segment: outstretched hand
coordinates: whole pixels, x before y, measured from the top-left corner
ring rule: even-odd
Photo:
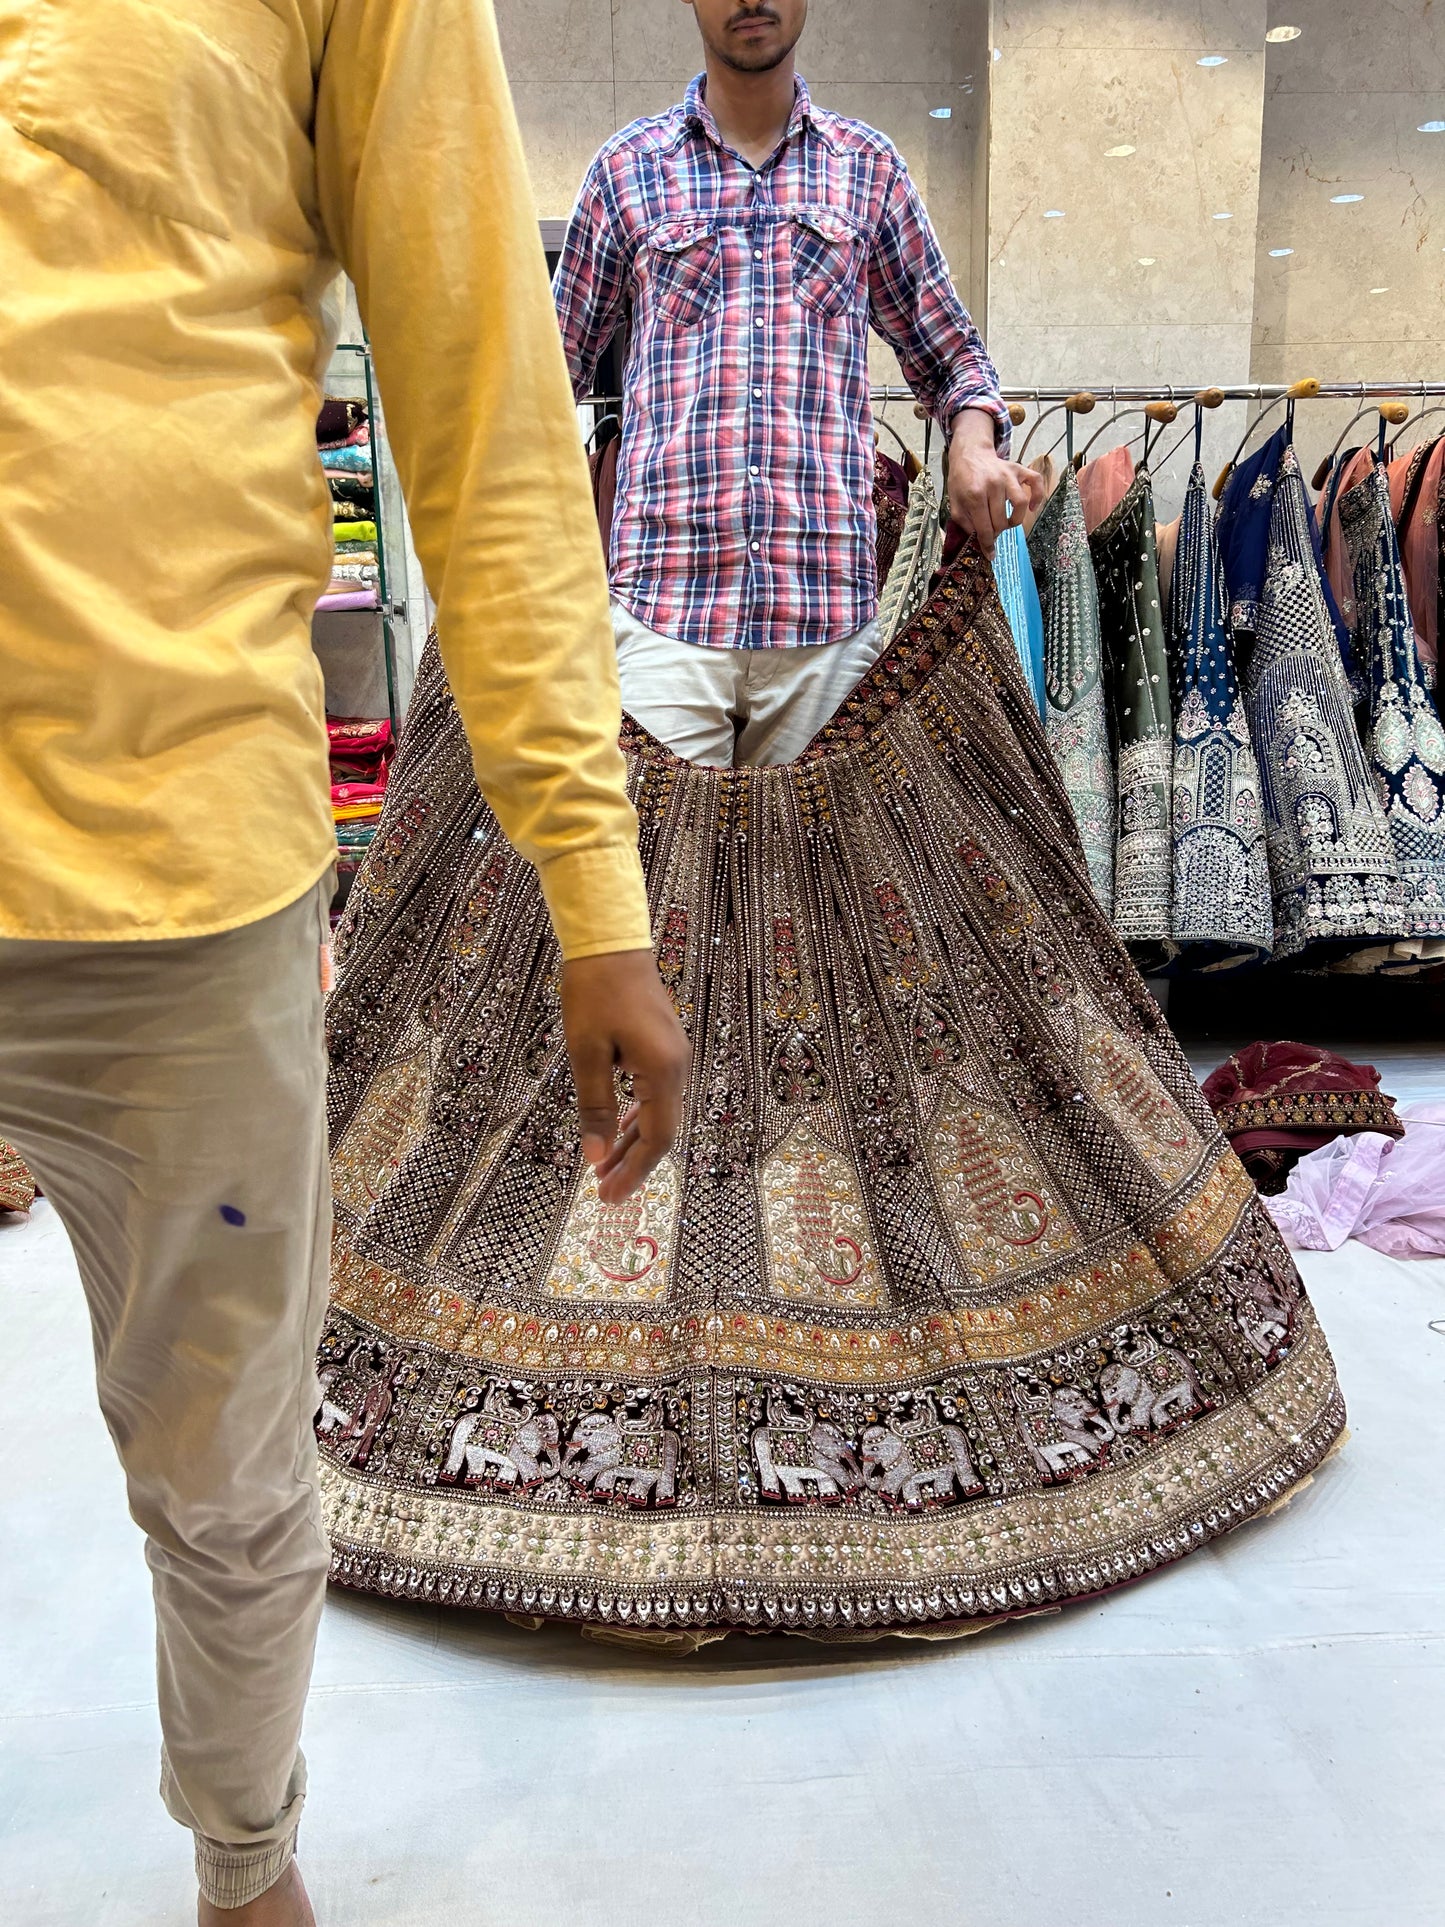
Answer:
[[[599,1195],[604,1203],[619,1203],[638,1188],[674,1143],[679,1129],[689,1047],[650,951],[636,950],[567,961],[561,976],[562,1017],[577,1092],[584,1157],[597,1171]],[[613,1072],[618,1068],[631,1075],[635,1101],[618,1120]]]
[[[966,409],[956,418],[949,447],[946,481],[949,512],[953,520],[974,537],[984,556],[992,558],[998,534],[1042,503],[1046,485],[1038,472],[1003,458],[996,453],[993,417],[984,410]]]

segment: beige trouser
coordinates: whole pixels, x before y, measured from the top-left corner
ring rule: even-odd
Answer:
[[[799,755],[881,654],[881,633],[876,620],[849,636],[829,644],[773,649],[722,649],[691,644],[653,632],[621,605],[613,602],[612,615],[624,709],[676,754],[704,767],[782,764]]]
[[[28,1161],[72,1237],[91,1317],[101,1406],[125,1472],[132,1514],[144,1531],[156,1605],[164,1799],[174,1817],[195,1832],[201,1889],[215,1905],[238,1907],[268,1889],[289,1864],[305,1786],[298,1740],[327,1568],[314,1471],[315,1352],[326,1299],[330,1207],[319,946],[326,933],[330,879],[282,912],[231,933],[189,940],[86,943],[0,941],[0,1131]]]

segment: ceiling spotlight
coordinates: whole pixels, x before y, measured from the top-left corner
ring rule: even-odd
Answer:
[[[1357,193],[1343,193],[1330,197],[1331,204],[1341,205],[1359,203],[1364,199],[1364,195]]]
[[[1044,210],[1043,218],[1052,219],[1064,218],[1064,211],[1057,209]]]
[[[939,120],[950,120],[952,116],[952,109],[948,106],[941,106],[929,110],[929,117]]]
[[[1268,250],[1270,258],[1282,258],[1290,256],[1294,253],[1294,249],[1289,247],[1282,247]]]
[[[1129,144],[1119,144],[1105,151],[1105,158],[1122,158],[1131,156],[1136,152],[1136,148]]]
[[[1437,119],[1432,119],[1418,125],[1417,131],[1430,134],[1445,133],[1445,120]]]
[[[1266,42],[1276,44],[1288,42],[1298,39],[1301,35],[1303,30],[1297,26],[1283,25],[1269,29],[1266,33],[1265,38]]]
[[[1207,68],[1217,67],[1227,64],[1228,56],[1214,54],[1201,57],[1196,61],[1196,65]]]

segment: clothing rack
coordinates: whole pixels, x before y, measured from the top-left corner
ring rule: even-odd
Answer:
[[[1000,390],[1004,401],[1051,403],[1067,401],[1083,391],[1093,396],[1096,403],[1170,401],[1185,407],[1204,391],[1223,401],[1272,401],[1286,399],[1295,387],[1298,399],[1344,400],[1382,398],[1445,398],[1445,381],[1402,379],[1398,380],[1313,383],[1307,395],[1298,394],[1298,384],[1274,383],[1247,383],[1224,386],[1155,383],[1151,385],[1111,384],[1060,386],[1005,386]],[[869,391],[873,402],[911,402],[916,399],[910,387],[886,384]],[[585,396],[577,405],[604,409],[621,407],[624,398],[618,394]]]

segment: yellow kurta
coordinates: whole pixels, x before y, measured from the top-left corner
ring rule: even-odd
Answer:
[[[528,182],[488,0],[0,0],[0,937],[101,940],[198,936],[258,919],[298,898],[334,858],[320,674],[309,641],[311,611],[330,574],[332,514],[313,435],[332,340],[322,296],[341,266],[353,277],[372,343],[391,441],[438,619],[444,658],[487,801],[540,878],[568,956],[647,946],[650,929],[617,735],[619,704],[604,571]]]

